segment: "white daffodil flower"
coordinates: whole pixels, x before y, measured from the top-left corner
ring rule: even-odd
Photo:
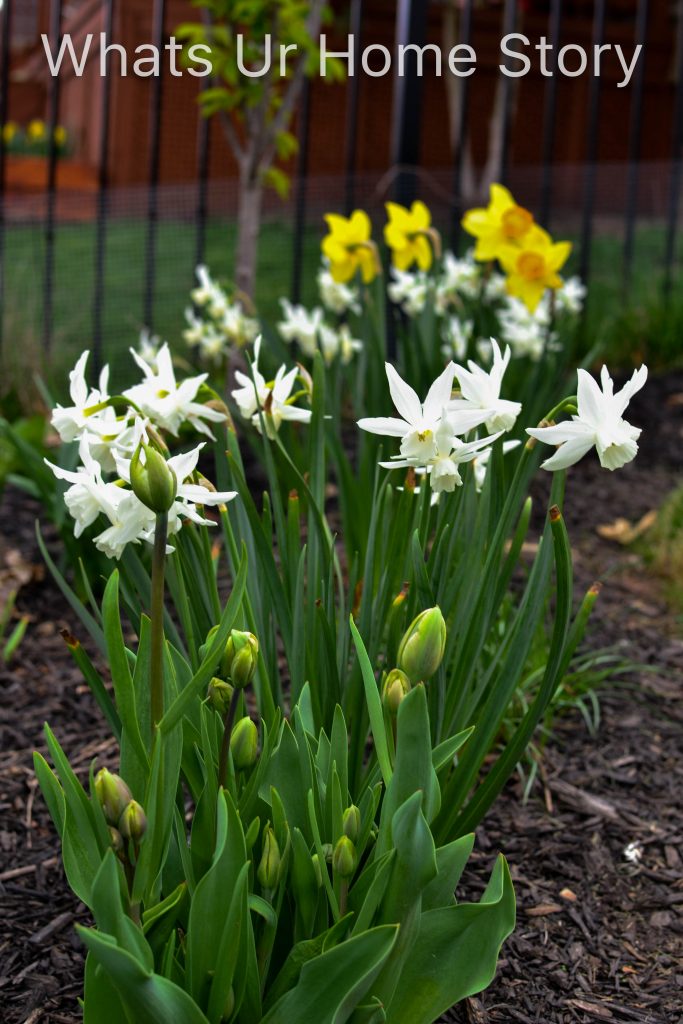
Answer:
[[[280,301],[285,319],[278,323],[277,327],[282,338],[289,343],[296,341],[305,354],[312,357],[317,349],[317,340],[323,319],[323,312],[320,307],[316,307],[309,313],[303,306],[291,304],[288,299],[281,297]]]
[[[64,499],[68,510],[75,522],[74,533],[77,538],[103,513],[112,521],[115,517],[117,507],[126,492],[114,483],[104,482],[102,475],[102,468],[98,460],[94,458],[90,450],[91,438],[85,433],[79,442],[79,453],[82,464],[74,472],[53,464],[48,459],[44,460],[56,477],[71,484],[65,493]]]
[[[108,413],[108,417],[112,422],[116,419],[115,410],[101,407],[109,400],[108,387],[109,367],[105,366],[101,372],[97,388],[90,389],[85,377],[89,351],[85,350],[69,375],[70,386],[69,392],[73,406],[63,407],[58,404],[53,411],[51,421],[61,440],[67,443],[75,440],[87,429],[97,430],[97,420],[103,418]]]
[[[166,343],[159,349],[155,368],[149,367],[132,348],[131,353],[137,364],[143,371],[145,380],[122,393],[154,423],[176,436],[182,423],[188,421],[198,432],[214,439],[207,422],[223,422],[226,414],[195,401],[198,390],[208,375],[204,374],[189,378],[177,384],[170,351]]]
[[[190,294],[193,302],[197,307],[205,309],[213,319],[219,320],[224,316],[230,304],[225,292],[210,276],[208,269],[205,265],[199,265],[196,269],[196,275],[200,285],[192,290]]]
[[[499,398],[503,377],[510,360],[511,352],[508,345],[503,356],[495,339],[491,339],[493,355],[493,365],[488,372],[469,359],[466,369],[460,365],[455,365],[455,371],[463,397],[450,401],[448,408],[450,413],[476,409],[484,413],[482,420],[490,431],[508,431],[512,428],[521,409],[520,403]]]
[[[443,323],[441,334],[444,341],[442,348],[443,355],[447,358],[463,359],[466,355],[469,341],[473,330],[473,320],[462,321],[458,316],[451,316]]]
[[[194,313],[193,308],[187,307],[184,313],[187,326],[182,333],[183,338],[190,347],[196,347],[200,346],[206,329],[206,325],[204,321]]]
[[[353,358],[355,354],[363,350],[363,342],[359,339],[352,338],[351,330],[348,324],[342,324],[338,331],[339,352],[341,361],[343,365],[347,365]]]
[[[401,271],[392,266],[391,271],[392,280],[387,287],[387,292],[392,302],[399,306],[406,316],[413,318],[417,316],[424,310],[430,292],[430,279],[423,271],[414,273]]]
[[[475,299],[479,294],[481,278],[481,268],[474,260],[471,252],[460,260],[451,252],[445,252],[442,264],[441,273],[437,280],[435,304],[438,312],[445,313],[450,306],[462,306],[462,298]]]
[[[644,386],[649,371],[645,365],[636,371],[622,389],[615,394],[614,386],[607,367],[603,365],[601,373],[601,388],[589,373],[582,369],[578,369],[577,413],[571,420],[547,427],[527,428],[527,434],[544,443],[560,445],[557,452],[542,464],[543,468],[554,471],[567,468],[580,460],[592,447],[596,448],[601,465],[606,469],[615,470],[632,461],[638,450],[637,440],[642,432],[622,418],[630,399]]]
[[[358,290],[354,287],[334,280],[328,266],[324,264],[318,272],[317,281],[320,298],[324,306],[330,311],[338,315],[350,312],[358,314],[362,311],[358,298]]]
[[[558,312],[565,312],[574,315],[578,315],[582,310],[587,292],[587,288],[577,275],[566,280],[561,288],[555,292],[555,301]]]
[[[251,421],[257,430],[261,431],[261,415],[265,421],[268,437],[279,429],[284,420],[309,423],[312,415],[312,410],[295,406],[291,394],[299,372],[297,366],[288,371],[284,365],[280,366],[273,381],[267,382],[258,367],[261,345],[260,335],[254,346],[254,360],[251,367],[253,378],[240,371],[236,371],[235,378],[241,387],[232,391],[232,397],[236,403],[243,418]]]
[[[443,491],[450,492],[463,483],[458,467],[461,464],[473,461],[483,450],[489,446],[500,436],[501,432],[467,443],[461,441],[454,432],[453,426],[444,407],[441,421],[435,433],[434,449],[430,457],[424,460],[412,458],[397,459],[379,464],[384,468],[392,468],[424,467],[429,474],[432,490],[438,493]]]
[[[477,493],[481,492],[485,481],[492,449],[488,448],[477,454],[473,466],[475,478],[475,486]],[[512,440],[503,442],[502,449],[504,455],[517,448],[521,445],[521,441],[517,440]]]
[[[149,328],[145,327],[140,332],[138,347],[138,353],[143,360],[150,366],[154,367],[159,349],[161,345],[161,340],[159,336],[152,334]]]
[[[401,454],[404,458],[426,461],[434,456],[436,448],[435,434],[440,425],[444,408],[450,403],[455,367],[451,362],[431,386],[423,404],[415,392],[400,376],[393,366],[387,362],[385,366],[392,400],[401,418],[388,417],[364,418],[358,421],[358,426],[365,431],[376,434],[401,438]],[[462,434],[482,423],[484,418],[480,411],[469,408],[460,410],[449,418],[453,434]]]

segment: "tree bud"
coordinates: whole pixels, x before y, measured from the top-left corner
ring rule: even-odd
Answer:
[[[141,441],[132,458],[130,469],[130,481],[134,493],[145,506],[157,514],[168,512],[176,498],[177,490],[177,477],[162,454],[149,445]],[[144,450],[146,463],[142,464],[141,455]]]
[[[252,767],[258,756],[258,729],[254,722],[248,717],[243,717],[234,727],[230,741],[230,747],[235,768],[239,770],[244,770]]]
[[[384,682],[382,693],[382,703],[389,714],[393,716],[397,715],[399,706],[405,695],[410,691],[411,687],[410,681],[407,675],[399,669],[393,669],[387,675]]]
[[[123,811],[132,799],[132,794],[129,788],[119,776],[110,772],[105,767],[98,771],[94,781],[96,795],[108,824],[116,826]]]
[[[332,861],[333,872],[343,879],[348,879],[354,874],[357,864],[357,854],[354,844],[348,836],[343,835],[338,841],[334,849]]]
[[[446,640],[446,625],[440,609],[436,606],[420,613],[413,621],[404,635],[398,650],[398,667],[405,672],[413,684],[426,681],[437,672],[443,658]]]
[[[146,816],[141,805],[134,800],[131,800],[124,810],[120,818],[118,826],[119,830],[124,837],[132,840],[137,843],[143,838],[147,828],[147,821]]]
[[[225,652],[221,665],[224,674],[236,688],[242,689],[249,685],[256,672],[259,647],[257,638],[251,633],[233,629],[226,645]]]
[[[207,693],[208,700],[218,713],[223,717],[227,714],[234,688],[228,683],[214,676],[210,682]]]
[[[262,855],[257,874],[258,881],[264,890],[273,890],[277,887],[281,862],[280,852],[274,832],[271,826],[267,825],[264,831]]]
[[[359,808],[352,803],[343,813],[343,832],[353,843],[357,842],[361,827],[361,817]]]

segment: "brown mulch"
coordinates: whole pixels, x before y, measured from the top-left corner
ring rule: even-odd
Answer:
[[[600,692],[601,722],[597,739],[592,738],[578,712],[558,719],[543,761],[542,777],[524,804],[519,780],[513,780],[480,829],[461,897],[478,898],[497,851],[502,848],[510,862],[518,898],[518,928],[503,950],[496,980],[488,990],[443,1017],[454,1024],[590,1024],[601,1021],[650,1024],[683,1024],[683,685],[683,641],[679,621],[667,607],[657,582],[649,578],[636,554],[598,537],[595,527],[623,516],[635,521],[655,506],[678,481],[683,425],[683,376],[671,375],[649,384],[644,397],[634,402],[632,420],[645,428],[638,461],[616,474],[605,473],[589,458],[570,474],[565,510],[575,550],[577,584],[585,588],[597,577],[606,582],[593,617],[590,644],[595,647],[620,644],[625,658],[654,667],[653,672],[637,672]],[[0,669],[0,1017],[7,1024],[72,1024],[81,1019],[76,998],[81,994],[83,958],[73,923],[87,920],[87,912],[70,893],[62,873],[57,839],[34,779],[31,754],[42,747],[41,723],[48,719],[68,753],[85,772],[92,756],[111,764],[116,752],[92,699],[64,646],[58,630],[74,625],[69,609],[50,581],[37,572],[21,589],[18,610],[31,614],[30,630],[10,670]],[[39,564],[33,534],[34,507],[10,489],[0,505],[0,570],[17,550],[29,564]],[[544,484],[540,484],[538,505],[544,507]]]

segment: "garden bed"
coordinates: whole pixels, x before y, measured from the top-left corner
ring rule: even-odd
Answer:
[[[473,864],[464,880],[463,895],[479,896],[497,849],[507,853],[517,888],[519,928],[504,948],[498,978],[484,996],[456,1009],[447,1019],[463,1024],[518,1021],[548,1024],[601,1021],[679,1022],[683,991],[682,774],[681,768],[683,640],[655,582],[647,577],[637,556],[596,536],[596,526],[622,515],[635,521],[679,481],[682,377],[673,375],[650,383],[633,404],[633,422],[644,427],[640,459],[616,474],[600,472],[590,457],[570,473],[565,511],[573,541],[578,589],[607,576],[590,635],[591,646],[623,643],[624,657],[658,667],[601,694],[602,720],[597,741],[590,736],[578,712],[558,721],[543,764],[543,776],[526,805],[521,804],[519,783],[510,785],[480,829]],[[3,964],[0,995],[7,1024],[80,1021],[77,999],[81,993],[83,956],[72,925],[88,917],[64,881],[56,836],[33,776],[31,751],[41,744],[41,722],[48,719],[67,752],[85,774],[92,756],[111,763],[113,742],[60,637],[60,629],[74,625],[65,603],[49,579],[35,578],[20,592],[19,609],[31,613],[31,627],[11,669],[2,673],[0,888],[3,910],[0,936]],[[17,549],[30,564],[39,562],[32,531],[37,507],[10,490],[0,509],[0,564],[5,565],[8,552]],[[624,852],[629,844],[641,857],[629,861]]]

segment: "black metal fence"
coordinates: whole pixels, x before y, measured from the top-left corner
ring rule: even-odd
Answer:
[[[136,218],[144,223],[144,252],[140,265],[141,287],[139,322],[153,329],[157,318],[155,298],[160,268],[159,225],[173,205],[173,194],[159,178],[162,117],[165,101],[163,76],[151,78],[149,97],[148,169],[146,186],[136,192]],[[81,331],[92,344],[98,364],[105,356],[108,234],[119,200],[110,187],[111,78],[105,78],[102,90],[97,194],[93,218],[94,241],[91,295],[78,295],[79,306],[89,305],[90,316],[80,315]],[[632,42],[646,47],[629,86],[628,161],[618,169],[624,177],[624,203],[618,215],[623,245],[621,279],[626,294],[632,276],[642,170],[641,157],[647,44],[652,9],[649,0],[637,0]],[[31,288],[42,317],[42,347],[49,354],[55,338],[54,318],[58,287],[55,277],[55,254],[58,233],[69,216],[60,217],[55,132],[60,120],[60,76],[50,78],[47,111],[48,156],[44,204],[40,218],[42,272]],[[406,76],[395,80],[390,172],[383,180],[397,197],[408,200],[417,187],[423,98],[415,60],[408,58]],[[596,225],[596,202],[601,166],[598,160],[603,82],[599,76],[592,76],[585,116],[585,153],[577,211],[578,270],[585,280],[590,277],[592,244]],[[678,21],[676,87],[673,118],[665,216],[660,217],[664,242],[660,262],[665,295],[671,290],[675,265],[683,164],[683,13]],[[291,214],[291,291],[295,299],[302,293],[306,226],[316,202],[316,182],[309,175],[311,147],[316,143],[310,132],[310,87],[305,84],[297,120],[300,147]],[[539,163],[532,173],[537,211],[544,225],[554,222],[557,176],[567,172],[554,161],[557,128],[558,78],[554,75],[545,80]],[[204,260],[215,188],[209,177],[210,132],[206,121],[197,115],[196,180],[183,191],[183,216],[194,229],[193,264]],[[448,210],[454,248],[461,247],[459,223],[466,198],[463,183],[465,143],[471,123],[470,78],[464,78],[459,94],[457,115],[458,135],[451,168],[429,174]],[[345,151],[342,169],[344,204],[349,211],[367,191],[367,179],[358,173],[356,154],[359,104],[364,90],[373,88],[371,80],[357,76],[350,79],[346,87]],[[0,135],[0,342],[7,341],[8,280],[7,241],[16,221],[11,215],[13,199],[6,186],[7,155],[4,134]],[[12,120],[10,66],[13,16],[22,0],[4,0],[0,7],[0,127]],[[397,0],[397,42],[423,44],[427,34],[428,0]],[[500,125],[501,181],[517,180],[522,172],[510,162],[514,110],[513,79],[504,77]],[[555,55],[563,38],[564,0],[547,0],[547,36]],[[349,28],[358,54],[362,43],[368,0],[349,0]],[[602,46],[610,14],[609,0],[594,0],[591,45]],[[170,30],[166,0],[153,0],[153,43],[161,48]],[[478,11],[476,0],[461,0],[459,31],[461,43],[470,43]],[[53,51],[59,48],[63,30],[63,0],[52,0],[49,32]],[[504,33],[516,31],[518,0],[504,0],[501,22]],[[119,0],[102,0],[104,31],[111,35]]]

